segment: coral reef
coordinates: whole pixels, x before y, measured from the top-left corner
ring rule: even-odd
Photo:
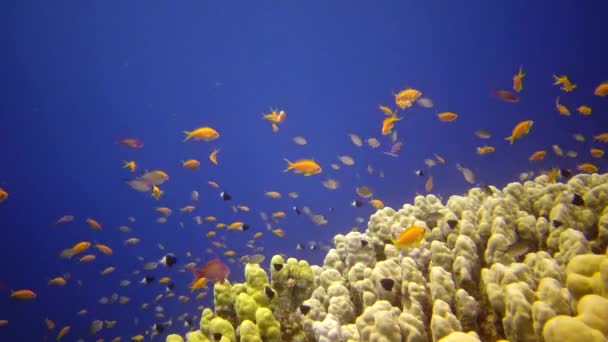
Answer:
[[[334,237],[335,248],[328,251],[322,266],[310,266],[307,262],[275,256],[270,263],[270,278],[259,265],[247,265],[245,269],[246,280],[244,284],[217,283],[214,290],[215,312],[208,308],[203,311],[199,330],[188,334],[187,341],[404,341],[412,342],[434,341],[546,341],[608,341],[608,174],[580,175],[570,179],[566,184],[549,182],[546,175],[524,183],[510,183],[501,191],[491,186],[471,189],[466,196],[451,196],[445,205],[433,195],[415,197],[414,205],[406,204],[397,211],[386,207],[373,214],[364,233],[352,232]],[[411,224],[427,228],[429,232],[419,247],[400,251],[390,241]],[[170,336],[167,341],[180,340]]]

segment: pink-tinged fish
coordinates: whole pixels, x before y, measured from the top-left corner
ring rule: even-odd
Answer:
[[[203,277],[205,277],[208,281],[212,281],[214,283],[222,281],[228,277],[230,270],[228,266],[222,262],[218,257],[206,263],[202,268],[192,268],[192,272],[194,277],[194,282]]]
[[[117,143],[134,149],[140,149],[144,147],[144,142],[136,138],[122,138],[117,141]]]
[[[515,94],[507,90],[502,90],[498,89],[500,90],[494,90],[492,91],[492,95],[506,102],[514,103],[519,102],[519,97]]]

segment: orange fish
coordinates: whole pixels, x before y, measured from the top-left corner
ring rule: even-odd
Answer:
[[[523,72],[523,68],[524,67],[520,66],[519,71],[516,75],[513,76],[513,90],[519,93],[523,88],[523,79],[526,75],[527,74]]]
[[[56,341],[58,341],[60,340],[69,333],[70,329],[71,329],[70,326],[66,326],[61,329],[56,337]]]
[[[575,89],[577,86],[570,81],[567,75],[557,76],[558,75],[553,75],[554,81],[555,81],[553,85],[561,85],[563,86],[559,88],[565,92],[569,92]]]
[[[602,158],[605,152],[601,149],[593,148],[590,149],[590,154],[595,158]]]
[[[192,131],[186,131],[182,132],[186,135],[184,142],[190,140],[201,140],[209,142],[215,140],[220,136],[219,132],[212,128],[207,126],[197,128]]]
[[[416,225],[412,225],[405,229],[398,235],[396,239],[393,239],[393,244],[399,249],[407,249],[411,247],[418,247],[422,241],[423,241],[427,231],[428,230],[424,228]]]
[[[80,264],[81,263],[86,263],[94,261],[96,258],[96,256],[92,254],[88,254],[83,256],[79,259]]]
[[[186,168],[193,170],[198,169],[200,165],[200,163],[198,160],[194,159],[188,159],[190,160],[183,161],[182,164],[183,167]]]
[[[507,90],[503,90],[499,89],[500,90],[494,90],[492,93],[494,96],[506,102],[514,103],[519,102],[519,97],[515,94]]]
[[[479,155],[483,155],[487,154],[492,153],[495,151],[495,148],[491,146],[485,145],[486,146],[477,147],[477,154]]]
[[[402,120],[404,118],[400,118],[395,115],[387,117],[383,120],[381,130],[382,135],[387,135],[391,134],[394,127],[395,122],[398,121]]]
[[[581,115],[588,116],[592,114],[592,110],[589,106],[583,105],[582,105],[578,107],[577,110]]]
[[[511,136],[510,136],[504,139],[508,141],[512,144],[517,140],[528,134],[529,134],[534,122],[531,120],[527,120],[519,122],[514,128],[513,128]]]
[[[604,143],[608,143],[608,132],[603,132],[605,133],[601,133],[594,136],[594,140],[597,140]]]
[[[8,192],[1,188],[0,189],[0,203],[4,202],[7,198],[8,200]]]
[[[0,327],[3,327],[8,325],[9,323],[9,321],[7,320],[0,320]]]
[[[152,190],[152,197],[158,200],[161,198],[164,193],[164,191],[160,189],[157,185],[153,185]]]
[[[300,159],[293,163],[287,159],[284,159],[288,165],[284,172],[287,172],[293,169],[295,173],[302,174],[308,176],[321,173],[323,169],[312,159]]]
[[[443,113],[438,113],[437,116],[441,122],[451,122],[455,120],[458,116],[456,113],[450,112],[441,112]]]
[[[434,154],[435,157],[438,163],[443,164],[445,164],[445,159],[437,154]]]
[[[577,169],[580,171],[588,173],[595,173],[598,171],[598,167],[596,165],[589,163],[585,163],[577,165]]]
[[[283,229],[279,228],[272,230],[273,234],[277,236],[282,238],[283,237],[285,236],[285,231]]]
[[[219,184],[217,182],[211,181],[206,182],[212,187],[215,188],[219,188]]]
[[[413,104],[422,94],[421,92],[415,89],[411,88],[407,88],[394,95],[395,97],[395,102],[398,107],[403,110],[407,108],[412,106]]]
[[[137,166],[135,161],[123,161],[123,168],[127,168],[131,171],[129,172],[134,172],[136,170]]]
[[[210,153],[209,158],[209,159],[214,165],[218,165],[217,156],[217,155],[220,150],[219,149],[215,149]]]
[[[35,292],[31,290],[27,289],[20,289],[22,290],[12,291],[10,296],[17,299],[22,300],[32,300],[36,298],[37,296]]]
[[[144,144],[142,141],[136,138],[122,138],[117,141],[117,143],[134,149],[139,149],[143,148]]]
[[[560,115],[569,116],[571,114],[569,109],[565,106],[559,103],[559,96],[557,96],[555,104],[556,108]]]
[[[604,82],[603,82],[597,86],[594,92],[594,95],[602,97],[604,97],[608,96],[608,81]]]
[[[540,151],[535,151],[529,158],[528,157],[529,161],[539,161],[544,159],[546,155],[546,151],[544,150],[538,150]]]
[[[48,285],[59,286],[65,286],[67,283],[66,279],[62,277],[56,277],[50,280],[49,279]]]
[[[101,231],[102,229],[102,225],[97,221],[91,218],[87,218],[86,221],[87,224],[92,228],[98,231]]]
[[[98,251],[105,255],[112,255],[113,253],[112,249],[108,246],[103,244],[98,243],[94,246],[98,249]]]
[[[396,112],[394,112],[391,108],[387,107],[389,106],[379,105],[379,109],[386,115],[391,116],[396,116]]]
[[[425,190],[427,193],[432,191],[433,185],[433,176],[429,176],[425,184]]]

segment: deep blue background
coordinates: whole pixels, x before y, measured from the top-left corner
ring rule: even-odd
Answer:
[[[44,317],[73,328],[66,341],[87,337],[86,329],[93,319],[119,320],[115,329],[97,334],[107,340],[122,334],[124,341],[154,324],[153,305],[145,311],[139,307],[164,291],[161,285],[118,287],[120,279],[140,280],[132,271],[144,264],[135,258],[141,255],[149,262],[164,255],[155,245],[160,242],[186,263],[185,251],[209,261],[209,240],[204,235],[213,225],[196,226],[190,217],[214,215],[227,224],[239,218],[252,224],[251,232],[220,232],[240,255],[251,252],[244,245],[255,231],[262,231],[266,257],[281,252],[321,264],[325,251],[295,251],[295,243],[313,240],[329,244],[333,236],[356,226],[355,216],[369,217],[372,207],[351,208],[355,185],[369,185],[387,205],[397,208],[424,190],[424,179],[413,175],[434,152],[448,159],[446,165],[434,168],[435,194],[461,194],[469,187],[454,166],[457,161],[473,169],[482,181],[502,187],[523,171],[558,166],[573,168],[577,162],[589,161],[590,135],[608,130],[608,100],[593,96],[593,89],[608,77],[608,52],[603,45],[607,1],[553,1],[551,7],[540,1],[382,1],[382,5],[364,1],[16,1],[3,1],[0,7],[0,44],[0,185],[11,197],[0,205],[0,250],[3,261],[0,270],[0,319],[9,319],[9,326],[0,328],[0,339],[38,340],[47,334]],[[435,109],[412,107],[395,127],[405,145],[398,160],[381,153],[389,148],[387,137],[378,150],[354,147],[347,133],[380,138],[381,104],[394,106],[393,93],[407,86],[416,87],[435,102]],[[167,195],[159,202],[126,186],[122,180],[131,176],[121,162],[134,159],[142,169],[163,169],[171,176],[163,187]],[[60,251],[81,240],[100,241],[113,247],[116,254],[85,265],[57,258]],[[511,79],[521,63],[527,73],[520,104],[503,103],[489,95],[492,88],[511,88]],[[324,167],[324,174],[308,177],[283,172],[284,158],[295,159],[312,156]],[[556,158],[550,151],[546,160],[533,166],[526,159],[534,150],[550,148],[552,144],[579,151],[579,159]],[[258,213],[285,210],[289,216],[279,225],[288,232],[282,240],[266,231]],[[182,142],[182,131],[209,124],[222,133],[217,142]],[[214,179],[240,203],[251,206],[252,212],[235,215],[205,182]],[[326,214],[330,224],[321,228],[289,211],[292,205],[308,205],[316,212]],[[505,141],[515,123],[525,119],[536,121],[530,135],[510,147]],[[184,305],[175,298],[161,301],[168,317],[198,313],[196,301]],[[288,118],[277,135],[261,117],[271,106],[286,110]],[[172,270],[155,271],[156,276],[170,275],[177,283],[177,295],[186,294],[191,275]],[[554,73],[569,75],[578,88],[568,95],[552,85]],[[34,302],[21,302],[9,298],[9,289],[32,288],[39,294]],[[133,298],[130,304],[99,305],[98,298],[115,292]],[[181,215],[177,209],[190,203],[189,193],[196,189],[202,195],[194,215]],[[145,142],[143,150],[130,150],[114,143],[118,137],[134,136]],[[354,156],[357,165],[336,171],[329,167],[340,153]],[[157,224],[154,206],[167,205],[175,211],[166,225]],[[69,271],[73,277],[65,288],[47,287],[47,280]],[[559,117],[553,104],[557,95],[573,112],[571,117]],[[455,111],[460,117],[453,123],[440,123],[435,111]],[[200,171],[185,170],[179,161],[194,157],[203,161]],[[486,142],[496,147],[496,154],[479,157],[474,149]],[[340,189],[331,193],[319,181],[330,177],[341,181]],[[51,222],[66,214],[76,215],[75,223],[54,227]],[[490,141],[479,141],[472,132],[483,127],[494,133]],[[221,148],[218,167],[209,164],[207,154],[215,147]],[[92,216],[105,226],[102,232],[93,231],[83,221]],[[574,109],[584,103],[595,109],[591,117],[581,117]],[[266,190],[281,190],[285,198],[277,201],[263,197]],[[124,247],[122,241],[135,235],[143,240],[137,247]],[[382,179],[365,172],[368,163],[387,175]],[[294,135],[304,135],[310,143],[301,147],[291,142]],[[582,145],[571,138],[573,132],[583,132],[589,140]],[[234,264],[231,279],[242,281],[242,268]],[[111,264],[118,270],[103,278],[98,273]],[[117,228],[124,223],[135,229],[132,234],[121,233]],[[296,201],[285,196],[290,190],[301,193]],[[168,331],[184,333],[181,321]],[[90,314],[77,317],[76,313],[85,307]]]

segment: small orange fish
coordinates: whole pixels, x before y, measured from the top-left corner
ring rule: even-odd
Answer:
[[[152,190],[152,197],[158,200],[161,198],[164,193],[164,191],[160,189],[157,185],[153,185]]]
[[[166,217],[170,216],[172,212],[173,211],[169,208],[165,207],[158,207],[154,209]]]
[[[98,231],[101,231],[102,229],[102,225],[97,221],[91,218],[87,218],[86,221],[87,224],[92,228]]]
[[[437,114],[438,119],[443,122],[451,122],[455,120],[459,116],[455,113],[451,112],[443,112]]]
[[[529,158],[528,157],[529,161],[539,161],[544,159],[546,155],[546,151],[544,150],[538,150],[540,151],[535,151]]]
[[[200,289],[207,288],[207,280],[205,277],[201,277],[197,279],[190,285],[191,292],[192,291],[198,290]]]
[[[228,225],[227,229],[230,230],[240,230],[238,229],[244,230],[243,227],[245,227],[245,223],[240,221],[236,221]]]
[[[219,184],[217,182],[211,181],[206,182],[212,187],[215,188],[219,188]]]
[[[287,159],[284,159],[288,165],[284,172],[287,172],[291,170],[298,174],[303,174],[307,176],[318,174],[322,172],[322,168],[312,159],[300,159],[293,163]]]
[[[379,105],[379,109],[386,115],[391,116],[396,116],[396,112],[394,112],[391,108],[387,107],[389,106]]]
[[[0,189],[0,203],[1,203],[8,199],[9,196],[7,191],[1,188]]]
[[[192,131],[185,131],[183,132],[186,136],[183,141],[194,140],[201,140],[209,142],[215,140],[220,136],[219,132],[212,128],[207,126],[197,128]]]
[[[395,115],[393,115],[385,118],[382,123],[381,132],[383,136],[391,134],[394,127],[395,122],[402,120],[404,118],[400,118]]]
[[[188,169],[193,170],[198,169],[200,165],[200,163],[198,160],[194,159],[188,159],[190,160],[183,161],[182,164],[183,167]]]
[[[286,213],[283,211],[278,211],[274,213],[273,212],[272,217],[274,219],[281,219],[286,217]]]
[[[9,323],[9,321],[7,320],[0,320],[0,327],[3,327],[8,325]]]
[[[523,79],[526,75],[526,73],[524,73],[523,68],[521,65],[517,74],[513,76],[513,90],[517,92],[521,92],[523,88]]]
[[[604,143],[608,143],[608,132],[603,132],[605,133],[601,133],[594,136],[594,140],[597,140]]]
[[[279,126],[277,124],[273,123],[271,125],[273,133],[277,133],[279,130]]]
[[[48,285],[59,286],[65,286],[67,283],[66,279],[62,277],[56,277],[50,280],[49,279]]]
[[[123,161],[123,168],[127,168],[131,171],[129,172],[134,172],[136,170],[137,166],[135,161]]]
[[[608,96],[608,81],[604,82],[602,82],[602,83],[598,85],[594,91],[594,95],[602,97],[604,97]]]
[[[590,151],[591,156],[595,158],[602,158],[605,153],[605,151],[601,149],[593,148],[591,148]]]
[[[596,165],[589,163],[585,163],[577,165],[577,169],[580,171],[588,173],[595,173],[598,171],[598,167]]]
[[[583,105],[582,105],[578,107],[577,110],[581,115],[588,116],[592,114],[592,110],[589,106]]]
[[[105,255],[109,255],[108,256],[113,254],[113,250],[108,246],[103,244],[98,243],[94,246],[98,249],[98,251]]]
[[[566,92],[569,92],[575,89],[577,86],[570,81],[567,75],[557,76],[558,75],[553,75],[554,81],[553,85],[561,85],[560,89]]]
[[[412,106],[413,104],[422,94],[420,91],[412,88],[407,88],[394,95],[395,97],[395,102],[398,107],[402,110]]]
[[[479,155],[483,155],[487,154],[492,153],[495,151],[495,148],[491,146],[485,145],[477,148],[477,154]]]
[[[528,134],[529,134],[534,122],[531,120],[527,120],[519,122],[514,128],[513,128],[511,136],[510,136],[504,139],[508,141],[512,144],[517,140]]]
[[[370,202],[371,205],[377,210],[383,209],[385,206],[383,202],[381,200],[377,199],[372,199]]]
[[[267,191],[266,193],[265,191],[265,196],[266,196],[273,199],[280,199],[281,197],[281,196],[280,192],[274,191]]]
[[[107,275],[115,271],[115,267],[111,266],[109,267],[108,267],[101,271],[100,273],[102,276]]]
[[[55,326],[55,322],[47,318],[45,318],[45,324],[48,330],[50,331],[54,330]]]
[[[428,230],[424,228],[416,225],[412,225],[405,229],[398,235],[396,239],[393,239],[393,242],[396,247],[400,249],[407,249],[411,247],[418,247],[422,241],[423,241],[427,231]]]
[[[443,164],[445,164],[445,159],[437,154],[434,154],[435,157],[438,163]]]
[[[92,254],[88,254],[83,256],[79,259],[80,264],[81,263],[86,263],[94,261],[96,258],[96,256]]]
[[[433,187],[433,176],[429,176],[425,184],[425,191],[428,193],[432,191]]]
[[[515,94],[507,90],[500,89],[498,90],[493,90],[492,94],[496,97],[506,102],[515,103],[519,102],[519,97]]]
[[[127,245],[134,245],[139,243],[140,241],[140,239],[138,238],[130,238],[126,240],[125,240],[124,244]]]
[[[210,153],[209,158],[209,159],[214,165],[218,165],[217,156],[220,150],[219,149],[215,149]]]
[[[281,237],[281,238],[285,236],[285,231],[283,229],[279,228],[272,230],[273,234],[274,234],[279,237]]]
[[[35,292],[31,290],[27,289],[20,289],[22,290],[12,291],[10,296],[17,299],[22,300],[32,300],[36,298],[37,296]]]
[[[560,115],[569,116],[571,115],[570,111],[566,106],[559,103],[559,96],[557,96],[555,104],[556,108]]]
[[[56,341],[58,341],[60,340],[70,332],[70,326],[66,326],[61,329],[56,337]]]
[[[180,211],[183,213],[192,213],[194,211],[195,207],[196,206],[189,205],[181,208],[180,207]]]

